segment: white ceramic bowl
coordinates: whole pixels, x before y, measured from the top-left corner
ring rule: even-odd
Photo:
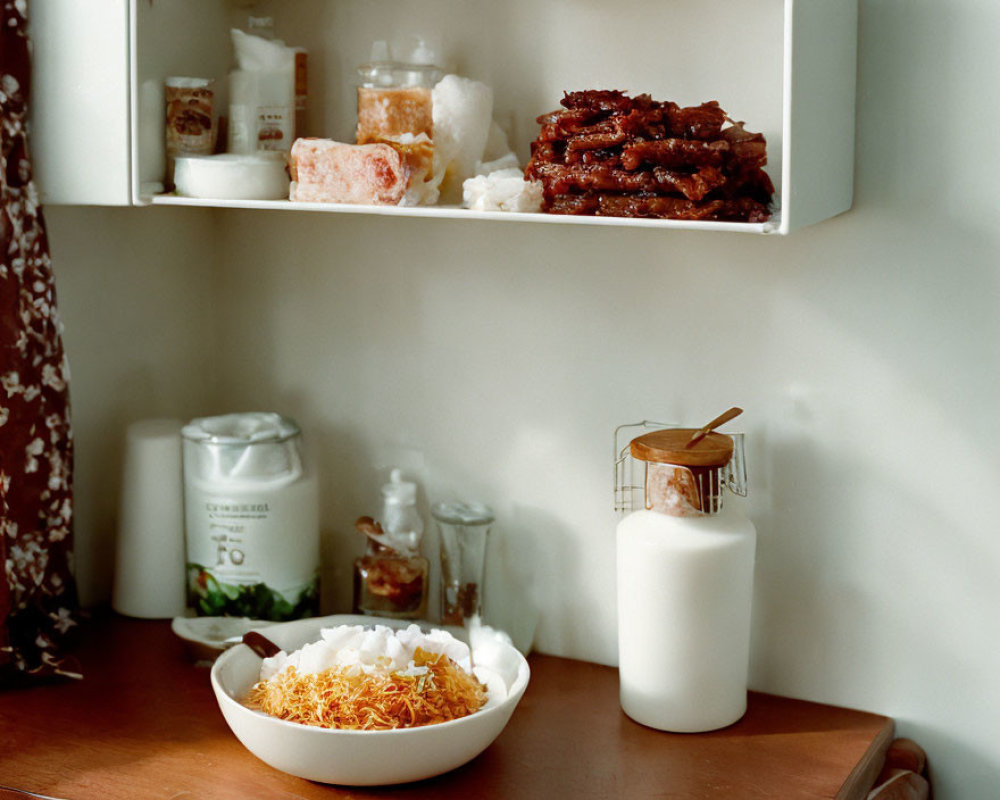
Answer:
[[[174,177],[177,194],[196,198],[250,200],[270,200],[287,199],[289,195],[289,178],[285,168],[285,158],[281,153],[260,151],[252,154],[183,155],[176,158]]]
[[[348,731],[307,726],[282,720],[245,707],[240,701],[258,679],[261,659],[242,643],[222,653],[211,670],[211,681],[219,706],[228,724],[241,743],[263,761],[282,771],[314,781],[353,786],[393,784],[428,778],[461,766],[486,749],[502,731],[529,683],[529,667],[523,656],[510,644],[495,636],[477,637],[472,656],[478,673],[487,679],[490,697],[486,707],[464,718],[417,728],[385,731]],[[321,628],[345,624],[384,624],[398,629],[410,623],[348,614],[277,624],[262,633],[288,652],[319,639]]]

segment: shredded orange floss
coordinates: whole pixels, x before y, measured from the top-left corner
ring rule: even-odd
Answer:
[[[300,674],[292,667],[252,686],[245,705],[281,719],[307,725],[350,730],[383,730],[424,726],[467,716],[483,706],[487,698],[487,688],[447,656],[416,649],[413,664],[429,668],[425,674],[412,676],[395,673],[366,674],[358,670],[334,668],[315,674]]]

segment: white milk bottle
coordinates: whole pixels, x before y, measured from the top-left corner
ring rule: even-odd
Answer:
[[[745,495],[742,434],[731,436],[709,432],[711,424],[704,429],[664,429],[635,438],[630,445],[631,457],[645,463],[645,507],[626,516],[617,526],[617,572],[620,702],[625,713],[640,724],[671,732],[700,732],[721,728],[740,720],[746,709],[751,607],[756,534],[754,525],[736,509],[723,505],[723,486]],[[740,413],[734,408],[728,418]]]

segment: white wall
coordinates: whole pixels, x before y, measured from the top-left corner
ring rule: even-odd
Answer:
[[[214,266],[218,259],[211,214],[193,214],[180,209],[148,214],[126,209],[73,208],[54,206],[45,208],[66,350],[72,373],[70,392],[75,444],[75,554],[80,597],[87,606],[110,600],[116,518],[125,428],[132,421],[154,417],[189,418],[211,406],[215,387],[213,310],[217,294]]]
[[[857,194],[852,213],[786,238],[274,213],[51,210],[50,227],[73,370],[79,461],[81,579],[92,598],[106,585],[114,485],[105,472],[131,414],[192,413],[217,399],[233,409],[276,408],[299,418],[322,457],[327,607],[339,611],[349,603],[348,569],[360,546],[351,521],[374,510],[386,467],[397,462],[421,480],[427,498],[476,495],[498,509],[489,602],[503,622],[524,618],[524,594],[505,587],[529,585],[541,610],[536,642],[540,650],[609,663],[615,660],[611,438],[614,425],[647,417],[698,424],[734,403],[744,406],[752,484],[747,506],[760,531],[751,682],[758,689],[885,712],[929,751],[941,800],[992,797],[1000,761],[994,726],[1000,715],[1000,650],[994,642],[1000,605],[1000,541],[990,503],[1000,479],[1000,428],[996,411],[1000,354],[1000,237],[996,183],[1000,165],[990,136],[1000,122],[992,97],[1000,49],[1000,6],[980,0],[861,0]],[[201,261],[185,257],[209,224],[221,244],[212,299]],[[137,267],[159,290],[155,303],[133,282]],[[151,336],[149,317],[173,332],[167,342]],[[222,375],[217,394],[203,382],[205,371]],[[94,227],[105,228],[116,240],[93,241]],[[213,335],[202,320],[211,313],[220,319]],[[208,357],[201,344],[214,336],[218,348]]]

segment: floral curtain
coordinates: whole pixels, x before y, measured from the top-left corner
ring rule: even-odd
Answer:
[[[0,688],[36,677],[78,676],[74,663],[66,654],[68,639],[77,624],[75,585],[72,570],[72,441],[68,395],[68,369],[61,340],[52,269],[42,212],[32,180],[26,133],[27,109],[30,80],[30,56],[27,23],[27,0],[0,0],[0,259],[0,515]]]

